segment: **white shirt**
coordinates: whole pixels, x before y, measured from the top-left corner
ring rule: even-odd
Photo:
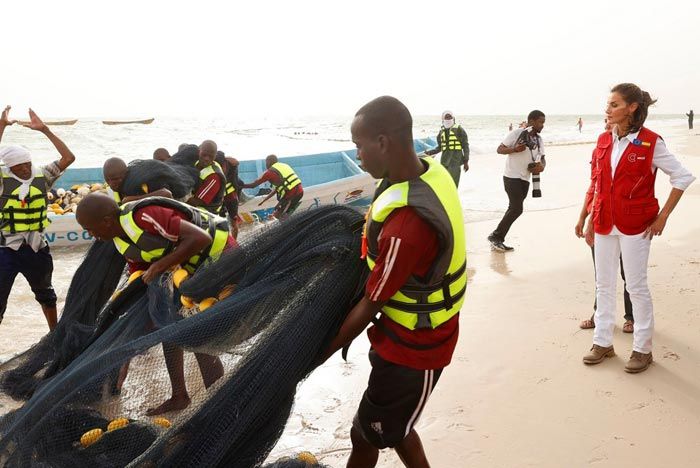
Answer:
[[[685,191],[692,183],[696,178],[685,168],[681,164],[675,156],[669,151],[662,138],[657,138],[654,149],[651,170],[660,169],[669,176],[672,187]],[[613,146],[611,156],[611,164],[612,174],[614,175],[621,156],[631,142],[638,138],[639,132],[631,133],[621,138],[618,137],[615,128],[612,133],[613,141]]]
[[[527,148],[523,151],[506,155],[506,159],[504,173],[505,177],[525,180],[529,182],[531,174],[526,167],[531,163],[540,161],[545,165],[544,154],[544,148],[542,140],[538,133],[537,137],[538,145],[532,150]],[[506,136],[502,143],[505,147],[514,148],[519,142],[522,142],[521,136],[524,131],[531,131],[531,126],[525,129],[519,128],[512,131]]]
[[[681,164],[678,160],[668,149],[663,139],[659,137],[655,144],[652,160],[651,170],[653,173],[656,169],[660,169],[669,176],[672,187],[685,191],[692,183],[696,178],[685,168]],[[630,143],[638,138],[639,132],[631,133],[621,138],[617,135],[616,128],[612,130],[613,144],[611,155],[611,167],[613,176],[622,155]],[[622,235],[615,225],[609,235]]]

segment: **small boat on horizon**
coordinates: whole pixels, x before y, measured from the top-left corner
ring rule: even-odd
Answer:
[[[75,119],[73,120],[69,120],[49,121],[45,121],[44,123],[49,126],[66,125],[74,125],[78,120],[79,119]],[[26,125],[30,124],[30,121],[20,121],[18,122],[22,125]]]
[[[149,119],[139,120],[119,121],[103,120],[102,123],[106,125],[112,125],[133,124],[150,124],[154,121],[154,117]]]

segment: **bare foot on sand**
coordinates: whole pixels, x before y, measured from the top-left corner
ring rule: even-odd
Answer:
[[[172,397],[164,402],[160,405],[158,407],[152,408],[146,411],[146,415],[151,416],[163,414],[171,411],[175,411],[185,409],[190,403],[190,399],[188,395],[183,397]]]

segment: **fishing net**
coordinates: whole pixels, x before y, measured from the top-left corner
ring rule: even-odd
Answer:
[[[101,310],[85,350],[56,375],[43,381],[29,401],[0,420],[0,465],[14,467],[40,466],[44,467],[191,466],[252,467],[262,464],[281,435],[292,408],[297,385],[315,368],[350,308],[360,296],[367,271],[359,258],[362,215],[349,207],[325,207],[294,215],[284,222],[267,225],[243,241],[240,248],[225,253],[219,260],[204,267],[174,290],[169,272],[131,296],[129,305]],[[163,344],[185,350],[184,371],[191,403],[186,409],[166,414],[167,419],[147,417],[144,411],[170,396],[171,387],[163,356]],[[202,380],[206,369],[198,365],[200,355],[216,356],[223,367],[223,376],[206,388]],[[209,297],[220,298],[202,312],[178,308],[180,294],[204,305]],[[317,465],[293,459],[275,461],[271,466],[281,468]],[[128,363],[128,373],[121,389],[115,388],[115,380]],[[125,290],[140,284],[136,279]]]
[[[193,192],[193,188],[199,179],[199,173],[196,168],[192,166],[175,165],[152,159],[146,160],[136,160],[129,163],[127,175],[122,186],[122,193],[126,196],[143,194],[143,185],[147,185],[149,193],[164,188],[170,190],[174,198],[181,199]]]
[[[54,375],[61,370],[81,352],[93,333],[97,317],[102,307],[114,291],[123,273],[125,262],[123,258],[116,250],[113,243],[96,241],[91,246],[75,273],[68,291],[63,311],[55,328],[29,349],[0,365],[0,391],[16,399],[28,399],[43,380]]]
[[[168,160],[168,164],[188,166],[193,166],[198,161],[199,155],[199,146],[192,144],[186,144]],[[221,165],[222,169],[226,165],[225,154],[220,150],[216,152],[215,160]]]

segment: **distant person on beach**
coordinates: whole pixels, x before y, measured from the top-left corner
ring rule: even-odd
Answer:
[[[513,129],[513,125],[514,124],[510,123],[508,129],[508,131],[512,131]]]
[[[158,148],[154,151],[153,155],[153,159],[165,162],[169,161],[171,157],[167,149],[163,148]]]
[[[369,381],[352,424],[350,435],[352,446],[347,468],[370,468],[376,466],[380,449],[393,448],[407,467],[425,468],[429,465],[420,437],[414,428],[444,368],[450,363],[458,338],[460,309],[463,303],[466,284],[466,258],[464,222],[458,194],[448,172],[432,158],[418,158],[413,148],[412,119],[407,108],[394,97],[384,96],[371,101],[358,110],[351,126],[352,139],[363,167],[373,177],[381,180],[368,213],[362,250],[370,271],[362,298],[351,310],[325,354],[325,359],[349,343],[374,321],[368,332],[370,344],[369,357],[372,368]]]
[[[579,132],[581,133],[582,132],[583,122],[581,117],[579,117],[577,124]]]
[[[612,88],[605,111],[612,130],[600,135],[591,159],[591,181],[589,189],[593,194],[591,204],[593,215],[582,233],[577,229],[577,235],[585,237],[588,244],[595,247],[597,309],[594,316],[595,326],[592,350],[582,358],[585,364],[597,364],[614,355],[613,339],[617,266],[621,255],[624,264],[627,284],[634,312],[634,332],[632,353],[625,367],[625,372],[636,373],[646,370],[652,362],[653,306],[647,282],[648,260],[652,237],[662,234],[669,216],[685,191],[695,179],[668,150],[665,142],[660,136],[643,126],[648,114],[648,107],[656,102],[648,93],[632,83],[622,83]],[[655,195],[655,180],[658,168],[669,175],[672,189],[661,211]]]
[[[265,182],[269,182],[274,188],[265,199],[257,205],[260,206],[276,194],[278,202],[273,211],[273,218],[282,219],[290,215],[297,209],[300,204],[304,194],[301,180],[291,166],[285,163],[280,163],[276,155],[272,154],[267,156],[266,161],[266,166],[267,170],[258,179],[253,182],[241,185],[241,188],[254,188]]]
[[[145,184],[141,188],[144,192],[139,195],[124,196],[122,192],[122,188],[125,180],[128,174],[128,167],[125,161],[117,157],[107,158],[103,165],[103,176],[108,186],[107,194],[119,204],[142,199],[151,196],[159,196],[169,198],[173,198],[171,191],[166,188],[162,188],[151,192]]]
[[[437,137],[437,147],[433,149],[425,151],[425,154],[431,156],[441,152],[441,163],[448,171],[452,177],[456,186],[458,187],[461,173],[460,170],[467,172],[469,169],[469,146],[467,133],[461,126],[455,123],[454,114],[450,111],[445,111],[442,115],[442,125]]]
[[[690,130],[694,129],[693,128],[694,113],[692,109],[689,111],[690,112],[686,114],[688,118],[688,125]]]
[[[207,212],[203,209],[189,206],[182,202],[164,198],[151,198],[120,205],[104,194],[94,193],[85,197],[78,206],[75,217],[81,226],[99,240],[114,242],[116,248],[127,260],[129,272],[144,271],[141,277],[146,285],[166,271],[179,267],[185,269],[190,275],[207,262],[217,260],[223,252],[237,247],[236,241],[230,236],[226,220]],[[184,375],[183,350],[174,344],[164,342],[162,345],[172,389],[172,396],[160,405],[147,411],[146,415],[155,415],[186,408],[190,403]],[[195,356],[199,365],[204,384],[207,389],[224,374],[223,366],[218,357],[196,352]]]
[[[226,184],[226,178],[220,165],[215,159],[217,154],[218,149],[216,143],[211,140],[205,140],[198,148],[198,159],[194,166],[199,170],[199,179],[194,195],[186,202],[193,206],[202,207],[211,213],[218,214],[222,208]]]
[[[528,194],[531,174],[540,174],[546,166],[543,143],[540,135],[545,123],[545,114],[538,110],[533,110],[528,116],[527,127],[517,129],[509,133],[497,149],[497,153],[506,155],[506,160],[503,178],[504,187],[509,201],[508,207],[502,219],[495,230],[488,236],[488,240],[494,250],[502,252],[515,250],[504,243],[506,236],[515,220],[523,213],[523,203]]]
[[[56,296],[52,283],[53,261],[47,241],[43,233],[49,223],[47,212],[48,203],[47,194],[56,181],[75,160],[75,156],[62,140],[55,135],[33,111],[29,109],[30,122],[23,126],[44,134],[53,145],[61,158],[44,166],[33,165],[29,151],[20,146],[11,146],[0,149],[0,158],[5,164],[1,168],[0,193],[0,323],[6,310],[10,292],[17,274],[22,274],[29,284],[36,300],[40,305],[50,330],[54,329],[57,323]],[[0,117],[0,141],[6,128],[17,122],[9,119],[10,106],[6,106]]]

